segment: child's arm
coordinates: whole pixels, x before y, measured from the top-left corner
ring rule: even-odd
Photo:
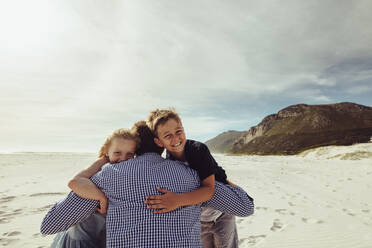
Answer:
[[[107,157],[97,159],[91,166],[74,176],[75,177],[68,182],[68,187],[78,195],[83,198],[97,200],[100,202],[100,208],[97,210],[101,213],[106,213],[107,209],[107,199],[103,192],[92,182],[89,178],[99,171],[101,170],[102,166],[106,164],[108,161]]]
[[[147,208],[152,209],[159,209],[153,212],[156,213],[166,213],[174,210],[182,206],[186,206],[198,204],[209,200],[213,197],[215,188],[215,178],[214,173],[203,180],[201,184],[200,188],[190,192],[177,194],[165,189],[158,188],[156,189],[160,192],[165,194],[161,195],[155,195],[147,196],[145,203],[147,204]]]
[[[227,179],[226,180],[228,184],[229,185],[233,187],[237,187],[238,186]]]

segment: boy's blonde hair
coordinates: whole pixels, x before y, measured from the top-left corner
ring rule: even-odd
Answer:
[[[181,119],[178,114],[173,107],[168,109],[157,109],[151,112],[149,116],[148,117],[147,124],[150,129],[154,134],[156,136],[158,136],[157,131],[158,126],[163,124],[169,120],[169,119],[173,119],[180,123],[182,125]]]
[[[131,129],[120,128],[120,129],[115,130],[112,134],[107,137],[104,143],[100,148],[98,157],[101,158],[105,156],[107,156],[106,155],[113,140],[113,139],[118,138],[120,138],[128,140],[132,140],[136,142],[136,150],[139,146],[140,142],[140,140],[135,130]]]

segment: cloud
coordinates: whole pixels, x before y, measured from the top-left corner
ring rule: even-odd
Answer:
[[[338,0],[314,1],[253,1],[239,0],[234,2],[213,0],[175,2],[167,0],[150,1],[66,1],[60,2],[37,0],[28,5],[28,11],[16,11],[19,7],[7,0],[0,4],[0,19],[3,32],[0,41],[0,76],[1,86],[0,97],[2,121],[0,133],[3,138],[0,150],[10,146],[21,147],[11,138],[15,136],[25,137],[24,147],[54,147],[72,149],[67,143],[72,142],[78,151],[79,146],[93,148],[101,142],[101,138],[116,128],[129,126],[135,121],[145,118],[153,108],[176,107],[184,119],[188,135],[195,139],[205,140],[223,131],[231,129],[246,130],[259,123],[262,118],[289,105],[300,103],[314,104],[350,101],[371,105],[372,51],[370,47],[372,40],[372,29],[365,28],[372,22],[372,2],[367,0],[354,1]]]

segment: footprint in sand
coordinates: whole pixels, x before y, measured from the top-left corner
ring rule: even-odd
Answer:
[[[268,207],[262,207],[258,206],[254,208],[257,210],[261,210],[261,209],[266,211],[267,209],[268,211]]]
[[[287,209],[275,209],[275,212],[280,213],[278,214],[286,215],[287,211]]]
[[[41,207],[33,211],[33,212],[37,213],[43,211],[49,210],[54,204],[51,204],[47,205],[43,207]]]
[[[0,198],[0,203],[4,203],[9,202],[15,199],[17,197],[13,196],[6,196],[8,197],[4,197]]]
[[[360,210],[365,213],[370,213],[370,210],[368,209],[363,209],[365,210]]]
[[[19,240],[20,239],[12,239],[4,238],[0,238],[0,244],[3,246],[7,246],[12,243]]]
[[[294,203],[290,202],[287,203],[291,206],[296,206]]]
[[[0,218],[0,224],[10,223],[8,222],[10,222],[8,218]]]
[[[239,240],[239,246],[245,244],[255,245],[256,244],[260,242],[267,237],[265,236],[267,235],[253,235],[251,236],[247,237],[249,238],[244,238]]]
[[[37,238],[37,237],[41,237],[43,235],[39,233],[36,233],[32,235],[32,237]]]
[[[9,236],[7,237],[17,236],[23,233],[16,231],[12,231],[14,232],[9,232],[3,233],[3,236]]]
[[[23,210],[21,209],[17,209],[12,211],[9,210],[8,212],[6,211],[0,211],[0,217],[4,217],[8,219],[8,220],[14,218],[14,216],[18,215],[23,213]]]
[[[22,213],[23,209],[16,209],[12,211],[14,212],[12,213]]]
[[[356,214],[347,209],[343,208],[345,209],[342,209],[344,213],[345,212],[347,214],[351,216],[356,216]]]
[[[17,209],[13,210],[9,209],[8,211],[0,211],[0,224],[3,224],[8,223],[18,215],[22,214],[23,212],[23,210],[21,209]]]
[[[321,224],[325,222],[323,220],[319,220],[311,218],[304,218],[303,216],[302,220],[304,223],[313,224]]]
[[[269,229],[272,231],[278,231],[283,228],[283,225],[279,219],[275,219],[271,228]]]
[[[60,195],[66,195],[66,193],[62,192],[49,192],[47,193],[39,193],[28,195],[31,197],[45,196]]]

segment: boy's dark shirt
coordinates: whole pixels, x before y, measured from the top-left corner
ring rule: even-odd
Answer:
[[[211,154],[207,146],[200,142],[192,140],[186,140],[185,149],[184,154],[185,152],[185,157],[186,161],[189,165],[189,167],[197,171],[199,175],[201,181],[202,181],[209,176],[213,174],[215,175],[215,180],[223,183],[227,184],[227,177],[223,168],[219,166]],[[166,157],[173,160],[176,160],[167,150]]]

